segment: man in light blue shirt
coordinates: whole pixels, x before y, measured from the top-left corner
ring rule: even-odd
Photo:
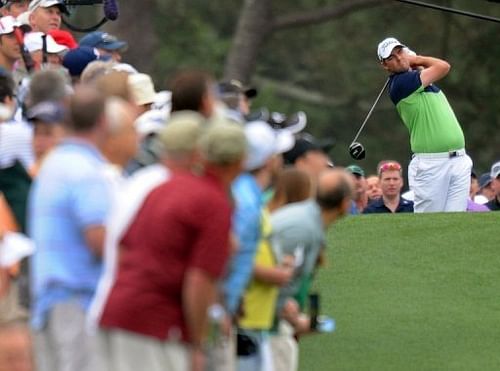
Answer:
[[[261,234],[261,216],[264,205],[263,192],[272,185],[272,180],[283,164],[282,154],[293,146],[294,140],[292,133],[287,130],[274,130],[268,123],[261,121],[254,121],[246,124],[244,128],[248,146],[247,158],[245,164],[246,172],[239,176],[233,184],[232,189],[235,205],[235,210],[233,216],[233,231],[237,237],[238,248],[229,265],[229,270],[223,285],[226,308],[232,317],[237,317],[240,304],[244,307],[245,303],[241,303],[241,299],[254,271],[254,259]],[[251,336],[256,345],[251,352],[244,351],[238,346],[238,362],[237,369],[241,371],[252,370],[261,370],[266,361],[264,357],[263,346],[264,339],[260,336],[256,337]]]
[[[284,130],[273,130],[270,125],[262,121],[254,121],[245,125],[245,132],[248,144],[248,153],[245,168],[246,172],[239,176],[233,184],[232,189],[235,202],[235,210],[233,216],[233,230],[236,235],[238,243],[238,249],[231,260],[224,284],[225,303],[230,315],[236,315],[240,304],[240,300],[252,274],[254,257],[260,236],[261,214],[264,202],[263,193],[271,184],[272,178],[281,167],[283,162],[281,154],[293,147],[294,140],[291,132]]]
[[[106,136],[107,124],[104,115],[105,100],[100,94],[87,88],[78,90],[71,99],[68,125],[71,136],[50,153],[41,168],[30,195],[29,229],[37,249],[32,259],[33,305],[32,324],[36,332],[37,363],[40,371],[75,371],[96,369],[94,342],[85,332],[85,316],[101,272],[101,256],[105,234],[104,225],[110,202],[109,188],[103,169],[105,161],[97,148]]]

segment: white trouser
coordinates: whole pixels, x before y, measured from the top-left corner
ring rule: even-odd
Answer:
[[[150,337],[130,332],[118,330],[104,330],[99,333],[100,351],[105,359],[105,363],[103,369],[97,371],[187,371],[191,368],[190,353],[187,345],[176,341],[163,341]]]
[[[75,299],[56,304],[51,310],[48,319],[47,325],[43,330],[35,332],[35,347],[37,371],[100,371],[102,367],[103,362],[98,351],[97,338],[86,333],[85,327],[86,313]]]
[[[294,329],[289,323],[282,319],[279,324],[279,328],[278,333],[271,336],[270,341],[274,367],[275,371],[298,371],[299,355],[299,349],[297,341],[294,337]]]
[[[457,212],[466,211],[468,195],[469,196],[472,162],[471,158],[465,153],[465,150],[458,150],[455,157],[450,157],[448,153],[424,154],[415,154],[409,165],[408,176],[410,189],[414,192],[415,196],[414,203],[414,209],[415,213],[429,212]]]

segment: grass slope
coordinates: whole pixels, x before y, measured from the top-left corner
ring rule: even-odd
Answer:
[[[310,336],[301,339],[300,371],[346,370],[465,370],[500,370],[500,212],[471,214],[375,215],[347,218],[332,228],[329,235],[328,262],[326,267],[320,268],[314,287],[321,293],[323,313],[331,315],[337,320],[336,333]]]

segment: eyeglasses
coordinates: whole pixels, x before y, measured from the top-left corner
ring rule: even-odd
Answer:
[[[386,162],[379,166],[378,173],[379,175],[386,171],[397,171],[401,172],[402,169],[400,164],[395,162]]]

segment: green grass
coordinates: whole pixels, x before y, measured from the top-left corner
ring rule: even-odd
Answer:
[[[319,270],[314,286],[321,294],[323,312],[336,318],[337,326],[335,333],[302,337],[300,344],[300,371],[349,370],[361,371],[368,370],[440,370],[500,370],[500,213],[491,213],[373,215],[347,218],[330,229],[327,265]]]

